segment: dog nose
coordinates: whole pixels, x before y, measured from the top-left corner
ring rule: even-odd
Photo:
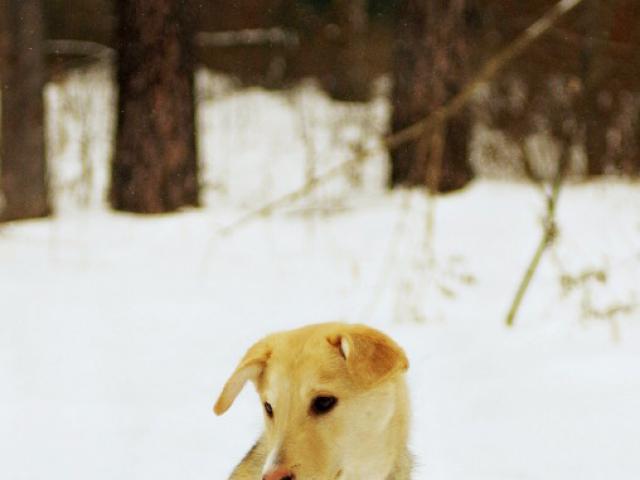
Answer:
[[[295,475],[289,470],[283,467],[276,467],[272,469],[264,475],[262,480],[295,480]]]

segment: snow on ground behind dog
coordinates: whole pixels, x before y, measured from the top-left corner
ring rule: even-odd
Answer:
[[[201,143],[209,187],[206,207],[174,215],[139,217],[109,212],[102,204],[109,142],[91,143],[95,180],[88,208],[74,208],[73,193],[65,189],[59,215],[52,219],[4,226],[0,231],[0,314],[0,447],[3,479],[222,479],[258,436],[263,418],[254,392],[248,387],[225,416],[216,418],[210,410],[220,388],[246,348],[266,332],[326,320],[362,321],[386,331],[405,346],[411,361],[409,375],[414,415],[411,445],[417,460],[415,479],[637,479],[640,475],[640,329],[638,304],[640,289],[640,185],[613,180],[565,187],[559,206],[559,238],[535,277],[512,331],[502,325],[517,283],[538,241],[544,201],[538,189],[521,184],[479,179],[462,192],[432,200],[414,192],[383,193],[383,156],[368,161],[363,180],[342,177],[306,201],[238,227],[225,237],[215,233],[253,207],[301,185],[312,167],[322,172],[350,154],[350,135],[362,128],[379,129],[386,111],[383,101],[364,108],[335,106],[310,85],[287,95],[254,90],[242,92],[201,75]],[[71,139],[53,160],[60,186],[80,171]],[[111,120],[88,115],[91,130]],[[50,87],[49,95],[67,95],[63,87]],[[72,79],[81,93],[84,78]],[[66,127],[72,139],[78,125]],[[432,214],[432,232],[425,225]]]

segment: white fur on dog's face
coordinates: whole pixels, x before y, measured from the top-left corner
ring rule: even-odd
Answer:
[[[406,435],[406,426],[394,425],[394,415],[398,410],[398,402],[407,401],[401,374],[407,367],[406,357],[400,348],[386,336],[367,327],[338,324],[323,324],[270,336],[253,346],[227,384],[216,405],[216,413],[222,413],[229,406],[239,391],[238,383],[243,382],[247,371],[258,372],[253,378],[263,405],[265,425],[265,440],[269,453],[264,472],[275,466],[288,468],[299,480],[353,480],[365,478],[369,480],[385,480],[392,465],[394,451],[393,444],[399,441],[398,436]],[[336,397],[335,407],[325,413],[317,413],[312,407],[313,399],[320,397]],[[372,457],[371,451],[382,452]],[[271,414],[266,412],[267,403]]]

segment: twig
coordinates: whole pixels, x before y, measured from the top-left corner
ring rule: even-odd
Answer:
[[[555,240],[557,233],[557,228],[555,219],[559,195],[563,179],[567,168],[570,151],[570,147],[564,144],[563,149],[551,190],[547,198],[546,213],[543,223],[543,233],[537,248],[526,270],[517,290],[506,318],[506,325],[512,328],[519,308],[543,255],[547,248]]]
[[[358,318],[360,323],[366,323],[370,321],[377,306],[382,297],[386,285],[391,276],[393,268],[397,266],[397,258],[400,242],[407,229],[407,219],[412,209],[410,192],[402,191],[400,199],[400,206],[397,219],[385,253],[382,270],[372,290],[373,293],[370,300],[364,307]]]
[[[255,218],[266,215],[270,213],[277,208],[281,206],[305,197],[309,193],[319,184],[323,183],[329,179],[337,176],[342,173],[345,168],[356,161],[351,159],[337,165],[321,175],[310,178],[301,188],[284,195],[256,209],[249,212],[237,220],[218,231],[219,235],[226,235],[236,228],[247,223]]]
[[[536,172],[533,166],[533,162],[525,141],[519,141],[518,144],[521,153],[522,167],[526,177],[535,185],[543,189],[544,183],[543,178]]]

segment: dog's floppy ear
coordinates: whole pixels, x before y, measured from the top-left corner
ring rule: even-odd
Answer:
[[[389,378],[396,373],[406,371],[408,367],[408,360],[402,348],[385,334],[364,325],[347,325],[341,332],[328,337],[328,342],[338,349],[341,356],[345,359],[348,371],[355,381],[365,386],[372,386]]]
[[[227,381],[213,409],[216,414],[220,415],[227,411],[248,380],[250,380],[256,383],[263,371],[270,355],[270,350],[265,340],[261,340],[252,346],[247,352],[232,375]]]

